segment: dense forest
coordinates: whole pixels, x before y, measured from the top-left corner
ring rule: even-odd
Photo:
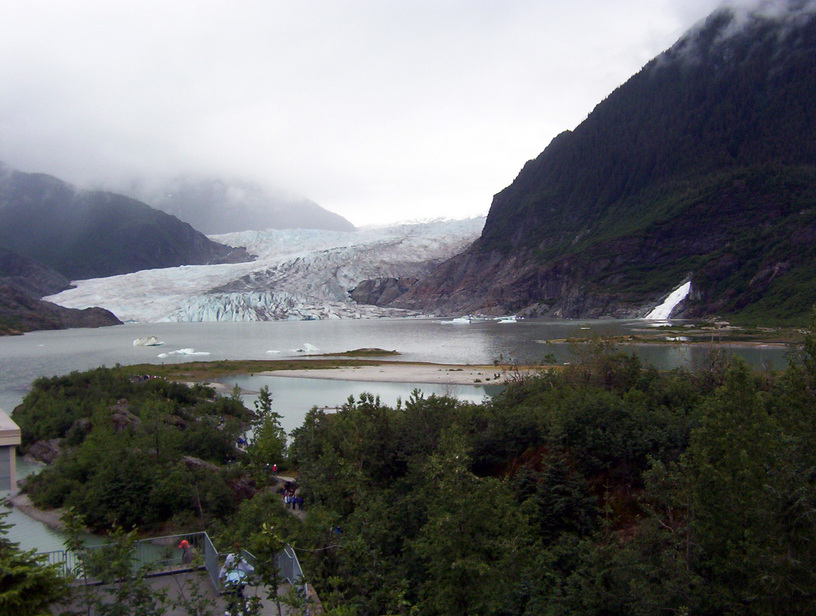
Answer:
[[[816,606],[816,339],[811,333],[783,372],[758,371],[714,351],[704,369],[660,372],[601,340],[579,347],[571,365],[544,369],[533,377],[516,376],[501,394],[478,405],[416,391],[392,408],[367,393],[349,399],[337,413],[314,409],[290,436],[285,467],[296,474],[307,507],[303,520],[288,513],[264,468],[267,462],[281,460],[283,442],[270,391],[263,391],[252,413],[233,396],[214,397],[212,389],[155,379],[136,380],[120,367],[39,380],[16,414],[26,444],[62,433],[67,451],[28,488],[39,504],[72,505],[96,525],[158,526],[171,517],[175,527],[204,525],[218,544],[253,546],[262,527],[293,547],[329,614],[813,614]],[[254,422],[259,434],[243,451],[234,446],[247,420]],[[128,398],[130,411],[139,421],[113,420]]]
[[[333,416],[314,410],[294,435],[291,451],[309,495],[311,511],[306,531],[292,538],[323,600],[361,614],[409,613],[414,606],[422,614],[807,614],[816,611],[816,550],[813,539],[816,528],[816,413],[816,347],[810,338],[803,359],[780,374],[754,372],[739,361],[713,355],[706,370],[661,372],[643,366],[635,356],[599,348],[585,350],[581,363],[518,381],[490,402],[474,405],[417,393],[393,410],[364,395]]]
[[[113,527],[155,529],[169,522],[173,527],[204,528],[211,519],[227,517],[236,508],[236,494],[253,493],[230,463],[240,453],[235,443],[251,424],[254,416],[236,396],[217,396],[211,387],[184,384],[136,374],[121,366],[36,380],[22,404],[13,411],[13,418],[21,428],[22,452],[45,445],[56,454],[56,460],[24,486],[34,502],[44,508],[73,507],[93,529],[104,530]]]

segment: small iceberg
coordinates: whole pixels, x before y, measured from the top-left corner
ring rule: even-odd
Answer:
[[[469,324],[473,321],[471,317],[458,317],[451,320],[450,323],[455,324]]]
[[[133,346],[160,346],[165,343],[161,341],[155,336],[152,335],[150,336],[138,338],[133,341]]]
[[[686,298],[690,292],[692,282],[688,281],[673,291],[661,304],[657,306],[643,318],[647,320],[665,320],[669,319],[672,312],[678,304]]]
[[[318,347],[315,346],[309,343],[305,343],[302,347],[291,350],[295,353],[313,353],[319,351]]]
[[[161,358],[165,358],[171,356],[209,356],[210,352],[197,351],[193,348],[184,348],[172,351],[168,353],[160,353],[157,357]]]

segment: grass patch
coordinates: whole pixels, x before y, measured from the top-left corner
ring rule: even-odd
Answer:
[[[175,364],[140,364],[121,367],[128,373],[135,375],[150,375],[175,380],[182,380],[200,382],[220,378],[226,376],[252,374],[263,372],[283,370],[298,370],[311,369],[315,370],[351,367],[374,366],[379,365],[379,361],[375,360],[355,359],[303,359],[263,360],[233,360],[199,361]]]

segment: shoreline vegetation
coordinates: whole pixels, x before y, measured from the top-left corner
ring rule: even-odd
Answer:
[[[225,394],[226,387],[218,383],[212,383],[207,379],[239,374],[259,374],[273,376],[336,380],[457,385],[471,385],[504,383],[537,373],[541,368],[512,366],[507,364],[479,365],[444,364],[417,362],[407,362],[379,359],[358,359],[362,357],[383,357],[399,355],[397,351],[387,351],[380,349],[358,349],[330,356],[313,356],[308,358],[289,360],[248,360],[202,361],[166,365],[139,364],[120,368],[133,375],[149,375],[175,381],[205,385]],[[61,519],[64,509],[42,509],[33,504],[28,495],[19,490],[8,498],[7,504],[16,508],[22,513],[54,530],[63,531],[65,526]]]
[[[388,357],[304,357],[294,361],[223,362],[102,368],[37,380],[16,413],[25,447],[57,440],[62,453],[24,488],[37,508],[72,508],[92,532],[134,528],[133,532],[165,535],[204,529],[218,542],[232,542],[268,560],[285,542],[298,547],[298,557],[328,611],[347,606],[362,614],[396,613],[407,604],[427,614],[596,613],[612,605],[615,613],[693,612],[731,613],[750,602],[759,612],[813,613],[814,599],[805,590],[813,569],[813,487],[816,373],[816,339],[809,333],[785,370],[753,369],[737,356],[718,353],[695,369],[656,370],[618,342],[596,337],[574,347],[575,361],[558,366],[445,365],[395,361]],[[418,388],[394,408],[369,394],[351,397],[334,412],[313,408],[290,434],[284,432],[265,385],[250,410],[237,387],[203,384],[225,373],[402,381]],[[507,380],[506,388],[477,404],[446,395],[422,395],[420,383],[501,380]],[[278,472],[295,477],[309,515],[297,519],[280,499]]]
[[[504,384],[537,374],[544,370],[559,369],[560,365],[547,364],[518,366],[510,364],[447,364],[393,360],[389,358],[401,355],[398,351],[375,348],[361,348],[340,353],[316,355],[295,359],[269,360],[232,360],[198,361],[175,364],[138,364],[121,367],[133,374],[148,374],[170,380],[210,386],[223,393],[226,387],[207,379],[243,374],[333,380],[454,385]],[[713,348],[751,346],[759,348],[789,346],[800,340],[805,335],[799,330],[767,328],[746,333],[740,328],[725,328],[714,340],[708,328],[666,326],[644,331],[648,334],[603,338],[603,342],[624,347],[655,344],[689,344],[709,346]],[[62,510],[47,510],[36,507],[26,493],[19,491],[8,499],[8,503],[26,515],[57,531],[65,530],[61,518]],[[538,341],[543,344],[554,343],[585,344],[599,341],[595,338],[573,338]],[[688,338],[679,340],[676,334],[684,334]]]

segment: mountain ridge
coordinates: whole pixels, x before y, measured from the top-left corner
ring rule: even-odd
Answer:
[[[57,178],[44,174],[19,172],[0,163],[0,247],[31,258],[59,272],[71,280],[113,275],[151,268],[250,259],[247,253],[212,241],[188,224],[138,201],[115,193],[91,190],[81,190]]]
[[[235,180],[230,181],[212,177],[197,177],[184,175],[164,180],[132,181],[120,191],[167,213],[175,216],[208,235],[213,235],[253,230],[297,228],[320,229],[334,231],[355,231],[355,226],[343,217],[323,208],[311,200],[271,191],[253,183]]]
[[[576,129],[559,134],[536,159],[527,162],[513,182],[495,196],[481,236],[469,250],[449,261],[390,305],[446,313],[478,312],[497,315],[508,311],[543,317],[639,317],[685,281],[692,281],[692,292],[674,316],[704,317],[718,314],[747,319],[805,320],[816,300],[814,252],[809,240],[816,234],[816,25],[812,1],[772,18],[760,12],[717,11],[604,99]]]

